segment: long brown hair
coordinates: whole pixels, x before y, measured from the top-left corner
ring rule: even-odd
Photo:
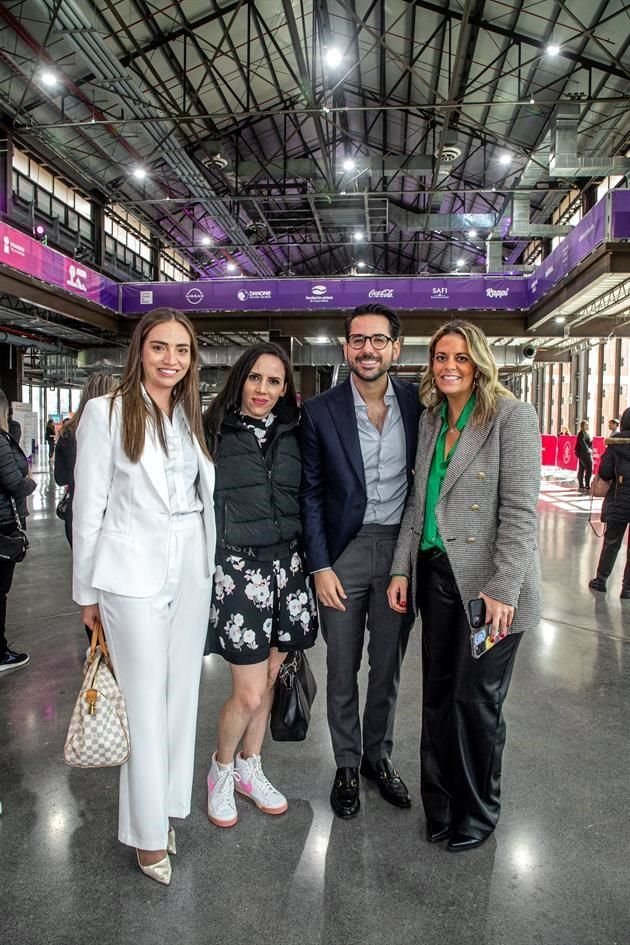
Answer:
[[[138,323],[133,333],[121,383],[113,390],[110,411],[110,420],[117,398],[122,400],[122,445],[131,462],[138,462],[143,452],[147,425],[151,425],[156,432],[164,452],[168,451],[161,410],[147,393],[148,401],[142,390],[142,350],[148,334],[156,325],[175,320],[187,329],[190,340],[190,367],[183,379],[174,386],[171,396],[172,405],[182,404],[191,432],[208,457],[202,423],[198,375],[199,357],[195,330],[189,319],[177,310],[169,308],[162,308],[146,313]]]
[[[476,403],[471,418],[471,425],[477,426],[488,422],[496,412],[498,397],[514,398],[513,394],[499,382],[497,365],[485,334],[482,330],[472,323],[461,319],[455,319],[443,325],[434,333],[429,343],[429,362],[420,384],[420,399],[430,411],[438,411],[445,397],[436,387],[434,380],[433,361],[437,344],[445,335],[458,334],[466,341],[469,355],[475,366],[475,391]]]
[[[67,436],[75,433],[83,412],[88,401],[94,398],[108,394],[115,385],[115,378],[110,374],[103,372],[96,372],[88,378],[82,390],[79,406],[73,416],[62,428],[59,436]]]

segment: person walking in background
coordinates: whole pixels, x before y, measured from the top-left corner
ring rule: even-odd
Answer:
[[[100,397],[110,392],[115,384],[115,379],[111,374],[97,372],[91,375],[86,382],[83,388],[78,408],[74,415],[63,425],[58,438],[54,455],[54,474],[55,482],[60,486],[66,486],[68,490],[68,500],[64,522],[66,538],[72,548],[72,505],[74,493],[74,470],[76,459],[76,430],[88,401],[95,397]]]
[[[588,431],[588,421],[582,419],[577,436],[575,448],[575,454],[578,460],[578,472],[577,477],[579,490],[584,491],[588,491],[590,487],[590,482],[592,474],[593,463],[592,450],[592,440]]]
[[[54,421],[50,418],[47,422],[45,429],[45,440],[47,444],[49,453],[48,454],[49,462],[52,461],[55,445],[56,431]]]
[[[337,768],[330,797],[331,808],[340,817],[353,817],[360,808],[359,774],[376,783],[384,799],[398,807],[410,807],[409,793],[391,759],[399,676],[413,618],[405,613],[393,614],[388,607],[386,593],[390,565],[413,472],[420,408],[417,386],[388,374],[401,349],[401,325],[397,313],[377,302],[356,307],[346,321],[344,352],[351,374],[342,384],[304,403],[301,429],[303,472],[301,496],[307,566],[314,576],[322,633],[327,644],[327,714]],[[358,677],[366,627],[369,635],[368,645],[369,673],[362,727],[359,717]]]
[[[4,392],[0,389],[0,534],[9,536],[16,531],[16,511],[22,528],[25,528],[25,521],[28,514],[26,499],[37,487],[36,483],[29,475],[29,469],[26,457],[15,440],[8,432],[8,420],[9,404]],[[16,563],[0,557],[0,674],[26,666],[30,660],[28,654],[16,652],[9,647],[6,634],[7,596],[11,587]]]
[[[121,383],[108,395],[87,402],[76,430],[77,451],[73,505],[73,598],[81,607],[83,622],[91,628],[99,617],[104,628],[116,677],[126,702],[132,752],[120,772],[119,841],[136,848],[138,864],[145,876],[167,885],[172,880],[169,853],[175,853],[175,835],[169,818],[186,818],[190,812],[199,685],[214,566],[215,534],[213,498],[214,468],[205,446],[200,405],[197,343],[192,323],[176,310],[165,308],[146,313],[134,330]]]
[[[8,431],[16,443],[20,446],[22,431],[20,423],[13,418],[13,408],[9,405],[8,416]]]
[[[608,421],[608,425],[609,435],[610,436],[614,435],[618,430],[620,426],[620,420],[616,418],[613,418]]]
[[[541,576],[537,542],[536,508],[540,481],[540,442],[537,416],[531,404],[520,402],[499,383],[497,366],[484,333],[470,322],[455,320],[441,327],[429,343],[429,365],[421,383],[421,398],[427,409],[421,416],[414,486],[406,508],[392,565],[388,595],[391,608],[399,615],[416,606],[422,619],[423,703],[421,746],[421,789],[426,818],[426,837],[431,844],[449,838],[449,851],[458,852],[476,848],[494,832],[500,813],[500,781],[506,728],[502,713],[522,632],[538,624],[541,613]],[[479,598],[485,603],[485,616],[496,644],[476,660],[471,653],[467,602]]]
[[[231,665],[232,693],[220,712],[217,751],[213,754],[208,779],[208,817],[218,827],[232,827],[238,819],[234,790],[253,801],[262,812],[276,816],[287,811],[287,799],[265,776],[261,762],[261,751],[268,724],[276,678],[288,650],[303,650],[314,645],[317,631],[316,607],[302,563],[299,497],[301,462],[297,432],[299,416],[291,366],[285,351],[275,344],[261,343],[246,349],[231,369],[224,386],[204,417],[208,448],[216,465],[215,503],[217,526],[217,563],[206,653],[218,653]]]
[[[603,502],[600,520],[606,524],[602,549],[598,563],[596,577],[589,582],[590,589],[602,592],[606,591],[606,582],[612,571],[626,531],[630,522],[630,408],[626,408],[621,418],[619,431],[606,439],[606,448],[601,459],[598,476],[611,484]],[[628,535],[628,547],[620,597],[626,600],[630,599],[630,529]]]

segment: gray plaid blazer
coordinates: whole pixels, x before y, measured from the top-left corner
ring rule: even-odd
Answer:
[[[445,477],[436,510],[438,526],[463,604],[476,597],[480,592],[516,608],[512,631],[519,632],[536,625],[541,618],[542,583],[538,550],[536,508],[539,491],[541,464],[541,443],[536,413],[532,405],[506,397],[499,397],[495,417],[485,425],[474,428],[469,422],[463,431]],[[414,483],[405,511],[390,573],[407,577],[411,580],[412,604],[415,610],[418,575],[417,556],[423,528],[426,489],[430,465],[441,426],[440,416],[427,410],[420,418]]]

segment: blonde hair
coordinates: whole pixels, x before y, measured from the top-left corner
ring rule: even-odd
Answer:
[[[71,419],[65,425],[61,431],[60,436],[65,436],[75,433],[83,412],[88,401],[96,397],[102,396],[109,393],[115,385],[116,381],[113,376],[104,372],[96,372],[88,378],[82,390],[79,406]]]
[[[429,343],[429,364],[420,382],[420,399],[431,412],[438,411],[446,397],[436,388],[433,367],[433,361],[437,344],[445,335],[456,334],[463,338],[467,345],[469,355],[475,367],[475,391],[476,403],[471,418],[471,425],[479,426],[489,421],[496,412],[498,397],[514,398],[513,394],[499,382],[497,365],[485,335],[482,330],[470,322],[458,318],[443,325],[434,333]]]

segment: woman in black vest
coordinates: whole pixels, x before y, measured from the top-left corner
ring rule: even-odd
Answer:
[[[290,363],[284,351],[275,344],[261,343],[248,348],[232,368],[225,385],[205,415],[206,442],[215,462],[216,480],[214,497],[217,529],[216,567],[206,653],[219,653],[231,664],[233,691],[221,710],[217,745],[208,776],[208,816],[215,825],[228,828],[237,822],[235,791],[250,798],[266,814],[280,814],[287,810],[287,799],[266,779],[261,766],[260,755],[270,713],[276,676],[288,650],[312,647],[317,630],[315,605],[301,557],[301,527],[298,495],[301,475],[300,450],[297,437],[299,414]]]

